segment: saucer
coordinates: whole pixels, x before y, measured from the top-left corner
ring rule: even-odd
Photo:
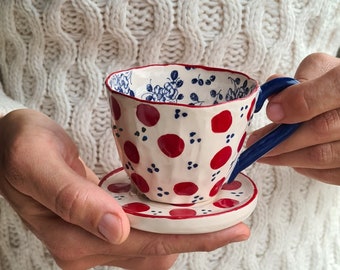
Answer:
[[[166,234],[195,234],[212,232],[224,229],[232,226],[248,218],[255,209],[257,200],[257,189],[255,183],[248,177],[242,173],[238,174],[234,181],[229,184],[224,184],[218,194],[213,200],[196,204],[174,205],[155,202],[148,199],[143,195],[138,194],[130,183],[130,180],[123,168],[119,168],[105,175],[99,185],[114,198],[122,207],[127,214],[132,228],[150,232]]]

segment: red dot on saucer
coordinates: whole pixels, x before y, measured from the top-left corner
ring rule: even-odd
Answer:
[[[114,119],[117,120],[119,119],[121,115],[121,111],[120,106],[117,100],[116,100],[112,95],[110,99],[111,105],[111,111]]]
[[[198,191],[198,187],[195,183],[189,182],[182,182],[177,184],[176,184],[173,189],[176,194],[179,195],[189,196],[194,194]]]
[[[222,186],[222,190],[235,190],[239,189],[242,185],[243,184],[239,181],[236,180],[230,183],[226,183]]]
[[[187,208],[178,208],[176,209],[171,209],[169,213],[171,217],[178,218],[183,218],[196,216],[196,214],[197,214],[195,210]]]
[[[230,127],[232,123],[232,116],[229,110],[225,110],[214,116],[211,120],[211,127],[213,132],[218,133],[222,133],[227,131]]]
[[[143,203],[135,202],[133,203],[131,203],[123,205],[122,208],[123,208],[125,212],[129,213],[144,212],[149,210],[150,208],[149,206]]]
[[[113,183],[115,184],[110,184],[107,188],[110,192],[117,193],[121,193],[128,192],[130,189],[131,185],[128,183]]]
[[[130,141],[126,141],[124,144],[124,151],[128,159],[133,162],[137,164],[138,162],[139,164],[140,158],[139,153],[137,147]]]
[[[255,105],[256,99],[253,99],[248,112],[247,115],[247,121],[249,121],[253,111],[253,109]]]
[[[148,184],[144,178],[138,174],[136,173],[132,173],[130,177],[133,182],[142,193],[146,193],[149,192],[150,189]]]
[[[228,208],[233,207],[239,204],[239,201],[227,198],[222,198],[224,199],[221,199],[213,203],[213,205],[219,208]]]
[[[137,106],[137,108],[136,115],[139,120],[140,121],[145,125],[149,127],[156,125],[160,118],[160,114],[158,110],[153,106],[146,104],[141,104]]]
[[[178,156],[183,152],[185,145],[184,141],[178,135],[174,134],[166,134],[158,138],[158,145],[161,151],[167,156],[171,158],[174,158]]]
[[[245,132],[242,137],[237,148],[237,152],[239,152],[241,149],[243,145],[246,138],[247,133]]]
[[[232,153],[232,148],[229,146],[227,146],[223,148],[215,154],[210,163],[210,167],[213,169],[218,169],[220,168],[227,163]]]
[[[216,183],[210,191],[209,196],[212,197],[216,195],[225,181],[225,177],[224,177]]]

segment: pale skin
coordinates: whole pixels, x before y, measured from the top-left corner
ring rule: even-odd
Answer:
[[[156,264],[158,269],[168,269],[175,261],[179,253],[198,251],[210,251],[234,242],[246,240],[250,233],[249,228],[242,223],[219,232],[197,235],[163,235],[143,232],[131,229],[127,217],[115,200],[97,186],[99,180],[80,158],[76,146],[63,129],[56,123],[39,112],[28,110],[16,110],[0,119],[0,192],[8,201],[26,224],[47,247],[58,264],[64,269],[85,269],[99,265],[112,265],[130,269],[152,269]],[[271,98],[267,110],[269,118],[277,123],[305,122],[297,132],[259,161],[270,164],[284,166],[291,166],[301,173],[326,182],[340,185],[340,135],[340,113],[340,60],[323,54],[314,54],[304,60],[296,72],[296,78],[302,82]],[[270,125],[256,132],[248,140],[249,145],[274,126]],[[283,113],[271,108],[273,104],[282,105]]]

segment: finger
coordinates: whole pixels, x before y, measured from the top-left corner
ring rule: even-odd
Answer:
[[[43,242],[55,257],[65,260],[75,260],[83,257],[102,253],[107,255],[107,250],[113,245],[78,226],[67,222],[30,197],[19,192],[10,186],[6,188],[5,198],[12,198],[9,201],[12,206],[18,213],[21,218],[28,228]]]
[[[155,269],[155,266],[157,266],[157,270],[166,270],[170,269],[175,262],[178,256],[177,253],[173,255],[162,256],[144,257],[127,257],[113,258],[112,256],[104,255],[95,255],[82,258],[76,261],[68,261],[56,260],[57,264],[64,270],[78,270],[89,269],[94,266],[115,266],[120,268],[134,270],[132,269],[141,270],[146,270]]]
[[[340,59],[329,55],[324,53],[313,53],[305,58],[300,64],[296,71],[295,76],[295,78],[301,82],[307,81],[310,80],[315,79],[326,73],[337,66],[340,65]]]
[[[282,77],[286,77],[282,74],[275,73],[277,74],[273,74],[268,77],[266,81],[268,81],[272,80],[276,78]]]
[[[129,239],[120,245],[120,249],[114,252],[124,252],[125,255],[130,254],[138,254],[141,256],[162,256],[181,253],[199,251],[211,251],[233,242],[243,241],[249,238],[250,232],[249,228],[245,224],[241,223],[232,227],[216,232],[201,234],[181,235],[159,234],[144,232],[137,230],[131,230]],[[131,238],[133,242],[128,241]]]
[[[330,143],[317,145],[305,148],[295,151],[286,153],[279,155],[267,157],[264,157],[258,160],[258,162],[279,166],[288,166],[296,168],[305,168],[326,169],[330,169],[339,167],[340,161],[340,141]]]
[[[338,108],[340,101],[339,89],[340,85],[340,66],[338,66],[316,79],[307,81],[290,87],[276,95],[270,100],[267,106],[267,117],[274,122],[289,123],[296,123],[309,120],[318,115],[331,110]]]
[[[258,141],[271,131],[275,129],[278,125],[279,124],[273,123],[272,123],[252,132],[248,138],[246,142],[246,147],[248,148],[256,142]]]
[[[155,266],[157,266],[157,270],[167,270],[171,268],[171,267],[175,262],[178,256],[178,254],[172,254],[174,255],[158,256],[147,257],[133,258],[128,258],[121,260],[115,260],[104,265],[112,266],[116,266],[120,267],[124,269],[129,269],[134,270],[132,269],[141,270],[146,270],[155,269]]]
[[[322,182],[334,185],[340,185],[339,174],[340,176],[340,170],[339,168],[335,169],[327,169],[321,170],[317,169],[301,168],[294,168],[297,172],[310,178],[316,179],[322,181]]]
[[[288,138],[282,142],[265,155],[266,157],[279,155],[315,145],[328,143],[340,140],[340,108],[335,110],[329,111],[314,118],[313,119],[302,124],[297,131],[296,131]],[[266,134],[277,126],[277,124],[271,124],[252,133],[247,141],[247,145],[248,147],[252,144],[257,141]]]

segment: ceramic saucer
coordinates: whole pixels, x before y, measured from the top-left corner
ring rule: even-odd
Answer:
[[[243,174],[239,174],[233,182],[229,184],[224,184],[216,198],[212,201],[204,202],[196,204],[176,205],[167,204],[151,201],[144,196],[137,193],[130,184],[130,180],[123,168],[118,168],[105,176],[101,181],[99,185],[113,197],[117,200],[127,214],[132,228],[151,232],[167,234],[191,234],[206,233],[220,230],[234,225],[246,219],[252,213],[255,208],[257,200],[257,189],[255,184],[250,178]]]

